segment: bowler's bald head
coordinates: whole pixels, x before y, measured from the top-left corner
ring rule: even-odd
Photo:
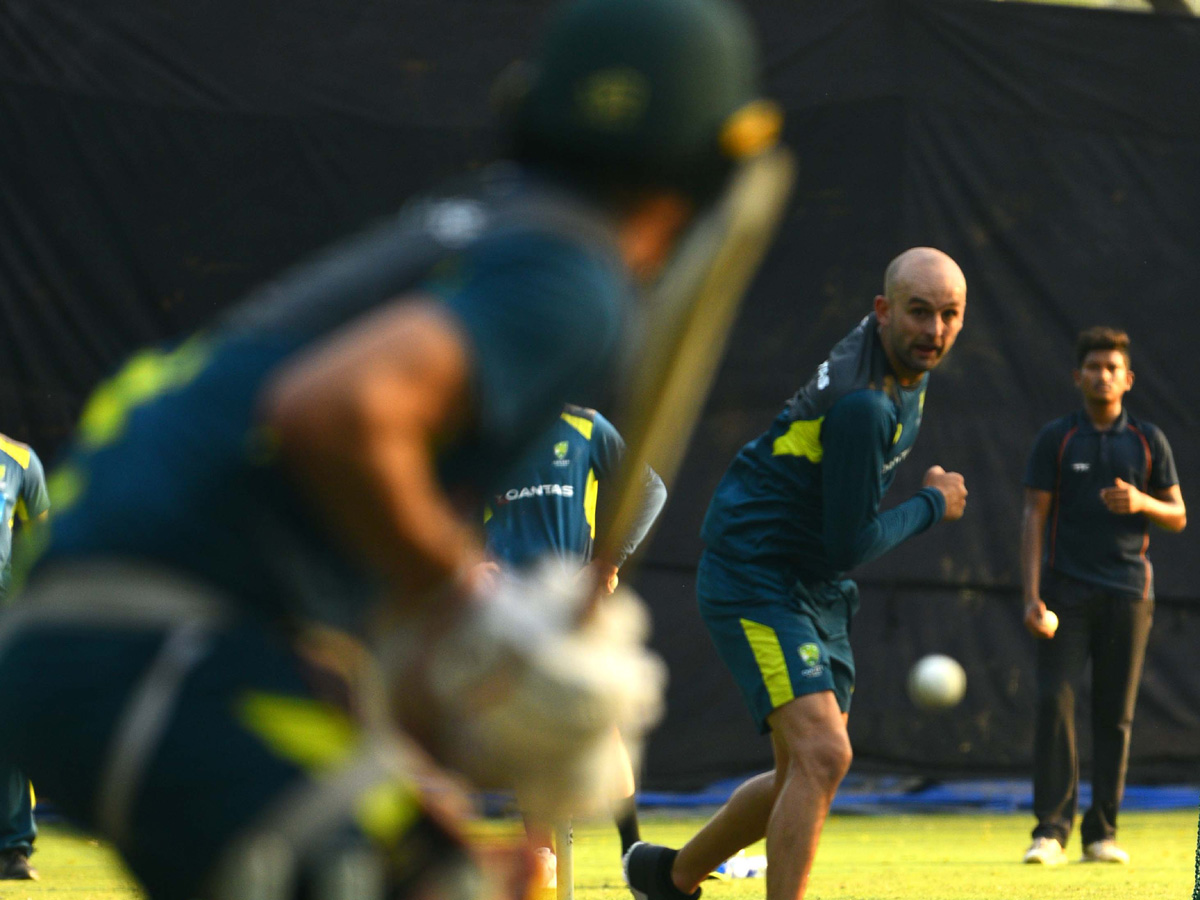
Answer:
[[[887,267],[884,280],[884,294],[875,298],[875,312],[880,340],[896,375],[902,385],[915,384],[926,372],[936,367],[955,342],[963,324],[966,302],[966,283],[961,268],[946,254],[932,247],[915,247],[901,253]]]
[[[944,252],[932,247],[914,247],[905,251],[892,260],[885,271],[884,286],[884,295],[889,301],[900,302],[914,296],[952,296],[965,303],[966,295],[965,277],[956,262]]]

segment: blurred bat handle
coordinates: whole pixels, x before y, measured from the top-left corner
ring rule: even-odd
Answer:
[[[588,592],[586,598],[579,608],[576,621],[577,625],[583,625],[589,621],[604,598],[610,594],[606,586],[600,583],[600,574],[602,567],[601,558],[595,559],[581,570],[580,577],[587,579]]]
[[[557,879],[556,900],[574,900],[573,847],[573,832],[570,820],[556,825],[555,834],[555,846],[557,862],[556,875]]]

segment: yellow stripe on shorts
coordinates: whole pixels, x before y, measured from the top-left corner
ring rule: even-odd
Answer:
[[[364,831],[381,844],[394,847],[420,818],[423,810],[417,790],[413,784],[401,781],[389,781],[370,786],[356,801],[355,818]]]
[[[308,698],[248,690],[237,702],[236,714],[242,725],[266,744],[276,755],[310,771],[326,770],[345,762],[357,748],[361,736],[357,727],[350,717],[332,705]]]
[[[739,619],[744,631],[767,689],[773,707],[777,708],[793,699],[794,695],[783,651],[775,630],[766,625],[745,619]]]

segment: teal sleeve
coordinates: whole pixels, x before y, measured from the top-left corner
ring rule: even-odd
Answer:
[[[883,494],[881,475],[897,421],[890,400],[880,392],[863,390],[848,395],[838,401],[826,416],[822,429],[822,480],[824,545],[832,565],[840,571],[846,571],[878,557],[910,537],[929,528],[944,515],[945,507],[942,493],[926,487],[898,506],[881,514],[879,508]]]
[[[625,449],[624,441],[615,427],[601,413],[596,412],[593,419],[593,429],[590,444],[591,467],[595,472],[597,479],[603,481],[616,477]]]
[[[36,453],[31,450],[29,464],[25,471],[22,486],[22,496],[27,514],[31,520],[36,518],[49,509],[50,501],[46,485],[46,479],[43,466]]]

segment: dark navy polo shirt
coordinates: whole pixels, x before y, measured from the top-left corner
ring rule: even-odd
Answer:
[[[1028,461],[1024,483],[1028,487],[1053,493],[1044,542],[1043,571],[1053,571],[1096,585],[1145,598],[1153,596],[1153,570],[1147,555],[1150,520],[1144,514],[1124,515],[1109,512],[1099,493],[1119,478],[1152,495],[1179,483],[1172,452],[1165,436],[1157,427],[1124,411],[1108,430],[1098,431],[1082,409],[1043,426],[1037,437]]]

